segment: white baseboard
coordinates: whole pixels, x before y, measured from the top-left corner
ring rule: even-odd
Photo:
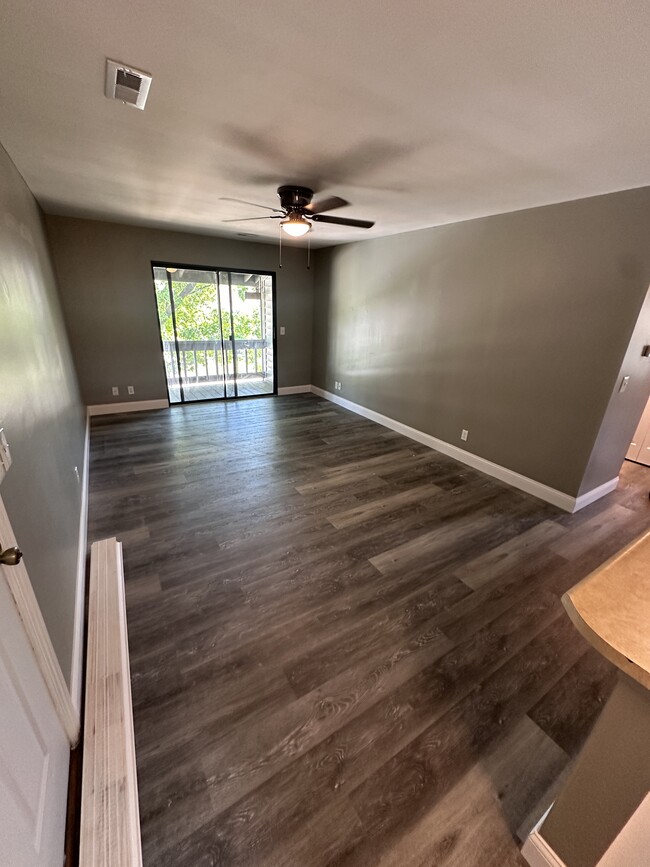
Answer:
[[[311,392],[336,404],[397,432],[529,494],[534,496],[570,513],[575,512],[615,489],[619,477],[577,498],[532,479],[414,428],[334,394],[312,385]]]
[[[536,828],[528,837],[523,846],[521,852],[522,856],[531,867],[566,867],[565,862],[560,858],[539,833]]]
[[[553,805],[551,804],[541,817],[525,841],[521,851],[522,856],[530,867],[566,867],[565,863],[559,857],[540,834],[540,830],[550,811]]]
[[[581,495],[576,498],[576,505],[573,511],[577,511],[594,502],[609,493],[615,490],[619,481],[619,475],[613,479]]]
[[[88,415],[86,423],[81,484],[81,501],[78,540],[77,573],[76,580],[73,643],[70,678],[70,691],[73,704],[77,711],[81,711],[82,698],[84,646],[83,642],[85,603],[88,505],[89,463],[90,425]]]
[[[169,401],[165,399],[157,400],[120,402],[96,405],[89,405],[86,413],[90,416],[130,412],[164,409],[169,407]]]
[[[285,395],[305,393],[309,393],[313,390],[311,385],[297,385],[299,386],[279,387],[278,390],[278,395]]]

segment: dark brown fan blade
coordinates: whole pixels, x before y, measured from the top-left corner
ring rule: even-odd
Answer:
[[[333,217],[321,214],[316,214],[311,219],[315,222],[320,222],[368,229],[374,226],[374,222],[362,220]]]
[[[262,205],[257,203],[253,203],[235,198],[225,197],[220,197],[220,200],[224,201],[228,201],[235,202],[269,210],[275,212],[279,213],[283,213],[280,209]]]
[[[349,205],[350,203],[339,197],[334,196],[312,203],[305,208],[306,212],[313,215],[332,210]]]
[[[281,214],[276,215],[274,214],[258,217],[249,218],[229,219],[223,220],[220,222],[237,222],[258,220],[267,219],[279,219],[285,215]]]

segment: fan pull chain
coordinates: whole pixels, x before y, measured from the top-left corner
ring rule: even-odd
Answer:
[[[308,235],[308,246],[307,265],[307,270],[310,270],[310,232]]]
[[[280,224],[279,229],[280,232],[279,237],[279,269],[283,268],[282,267],[282,228]]]

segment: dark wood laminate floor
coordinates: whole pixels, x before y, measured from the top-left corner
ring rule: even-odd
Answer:
[[[613,685],[614,672],[575,632],[558,601],[561,593],[650,525],[649,469],[626,463],[618,491],[572,517],[385,429],[307,394],[265,400],[178,407],[165,411],[92,419],[90,538],[114,535],[123,540],[144,858],[146,865],[246,865],[428,867],[505,867],[522,864],[518,842],[543,810],[591,728]]]

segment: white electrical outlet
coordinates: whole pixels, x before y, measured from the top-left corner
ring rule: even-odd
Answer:
[[[127,390],[129,395],[134,395],[134,387],[132,386],[128,386]]]
[[[468,437],[468,430],[466,429],[462,429],[461,434],[461,440],[463,441],[467,441]]]
[[[285,335],[285,328],[284,326],[280,326],[280,335],[283,336]]]
[[[119,387],[115,386],[113,386],[112,389],[112,395],[115,396],[119,396]]]

